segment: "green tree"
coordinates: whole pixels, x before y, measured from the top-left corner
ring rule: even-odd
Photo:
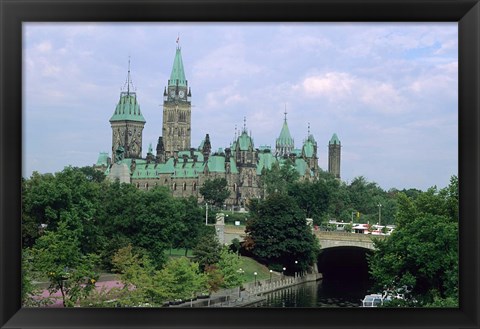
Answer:
[[[408,197],[404,193],[399,193],[398,202],[397,228],[388,239],[375,241],[376,250],[369,260],[369,269],[379,289],[386,287],[394,289],[405,286],[411,286],[413,295],[425,305],[432,304],[441,304],[440,300],[447,299],[458,300],[458,214],[455,210],[458,206],[458,181],[454,176],[449,186],[441,191],[432,188],[420,194],[413,199]]]
[[[299,179],[300,176],[297,170],[295,169],[294,164],[291,159],[287,159],[284,163],[274,163],[270,169],[265,169],[262,171],[261,180],[260,182],[264,189],[267,195],[275,193],[287,194],[289,186]]]
[[[215,234],[206,234],[201,237],[193,250],[194,259],[199,265],[202,272],[207,266],[216,264],[219,261],[222,248]]]
[[[220,207],[224,204],[225,200],[230,196],[230,192],[227,186],[228,184],[226,178],[216,178],[212,179],[207,179],[199,190],[204,199],[208,204],[213,205]]]
[[[222,286],[225,288],[231,288],[240,286],[243,282],[243,275],[238,271],[241,267],[241,261],[239,257],[235,253],[231,252],[228,248],[224,247],[220,254],[220,258],[218,262],[218,267],[223,277],[223,282]]]
[[[318,242],[307,225],[305,216],[292,197],[279,193],[268,195],[266,200],[256,202],[252,203],[251,212],[251,217],[247,222],[246,231],[247,235],[244,244],[245,248],[251,251],[255,257],[264,262],[277,265],[286,266],[288,270],[293,269],[296,260],[298,261],[297,270],[305,270],[315,262],[319,250],[319,246]]]
[[[127,247],[121,248],[114,254],[112,261],[115,270],[120,273],[120,280],[125,284],[116,297],[116,304],[120,306],[161,306],[164,302],[174,298],[173,293],[167,288],[147,255],[141,255],[135,252],[133,246],[129,245]]]
[[[50,284],[48,289],[51,294],[60,290],[62,297],[64,307],[72,307],[81,299],[86,297],[93,289],[98,276],[94,269],[98,261],[98,256],[91,254],[84,255],[81,251],[80,241],[77,232],[69,229],[66,222],[62,221],[58,225],[57,231],[48,231],[36,241],[34,248],[32,249],[34,260],[34,268],[48,278]]]
[[[173,297],[185,300],[190,299],[195,297],[197,293],[203,292],[206,288],[207,284],[206,276],[200,272],[198,263],[192,262],[187,257],[180,257],[178,258],[172,258],[167,262],[165,266],[156,276],[156,280],[162,283],[162,285],[166,290],[170,292]]]
[[[189,197],[191,198],[180,199],[184,207],[184,211],[181,217],[181,227],[180,225],[179,230],[175,235],[174,240],[174,245],[178,248],[185,248],[185,256],[187,256],[189,250],[193,249],[196,246],[203,231],[204,223],[203,211],[198,206],[197,201],[195,197]]]

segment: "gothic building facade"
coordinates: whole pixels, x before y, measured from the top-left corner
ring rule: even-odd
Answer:
[[[193,196],[203,202],[199,189],[207,179],[225,178],[231,193],[225,205],[244,207],[250,198],[260,198],[264,196],[264,190],[261,186],[261,176],[264,171],[270,169],[276,162],[281,166],[287,162],[292,163],[303,180],[315,180],[320,170],[318,164],[317,143],[309,130],[301,148],[296,148],[288,127],[286,112],[282,128],[273,150],[268,146],[255,147],[253,138],[247,131],[245,120],[243,128],[235,137],[232,144],[213,152],[208,132],[198,147],[191,147],[191,100],[192,94],[186,78],[181,53],[181,48],[177,46],[171,74],[163,93],[163,115],[162,134],[158,139],[155,151],[149,146],[146,157],[142,157],[142,132],[146,121],[141,112],[136,93],[130,90],[130,68],[128,74],[126,91],[122,91],[114,113],[110,120],[112,132],[112,161],[105,151],[98,158],[95,168],[103,170],[109,179],[133,184],[138,188],[147,190],[157,186],[167,186],[174,196],[183,197]],[[340,179],[340,142],[335,133],[329,143],[329,171]]]

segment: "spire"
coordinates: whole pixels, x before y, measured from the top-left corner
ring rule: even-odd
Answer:
[[[310,135],[310,124],[308,121],[308,128],[307,137],[311,136]]]
[[[282,156],[284,155],[288,155],[294,148],[294,141],[290,134],[287,122],[286,115],[287,114],[286,109],[286,105],[285,107],[284,118],[284,122],[279,136],[276,141],[276,150],[277,154]]]
[[[185,77],[183,62],[181,54],[181,49],[179,45],[178,44],[179,38],[177,38],[177,43],[176,52],[175,56],[171,73],[170,79],[168,83],[169,86],[187,86],[187,81]]]
[[[332,136],[332,137],[329,142],[329,146],[330,145],[334,144],[341,145],[341,143],[336,133],[335,132]]]
[[[130,61],[130,57],[129,55],[128,61],[128,65],[127,78],[122,91],[125,90],[125,86],[126,88],[126,94],[129,95],[130,95],[130,86],[132,86],[133,91],[134,89],[133,83],[131,79]]]
[[[243,128],[243,132],[246,132],[246,118],[244,115],[244,123]]]
[[[126,82],[120,94],[120,98],[118,102],[113,115],[110,119],[110,122],[117,121],[129,121],[146,122],[141,112],[140,107],[137,100],[136,92],[130,90],[130,84],[134,90],[133,84],[131,80],[130,65],[130,58],[129,56],[127,76]]]

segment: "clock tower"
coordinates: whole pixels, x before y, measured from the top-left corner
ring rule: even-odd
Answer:
[[[165,153],[166,158],[173,156],[176,152],[184,150],[189,150],[191,146],[191,91],[186,80],[181,53],[181,49],[178,45],[178,39],[177,41],[176,52],[170,77],[168,81],[168,85],[164,90],[162,135]]]

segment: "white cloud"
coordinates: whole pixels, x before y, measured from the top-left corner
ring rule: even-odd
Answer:
[[[312,97],[321,96],[325,96],[331,98],[346,97],[351,93],[353,84],[355,84],[355,78],[346,73],[338,72],[330,72],[320,76],[315,76],[307,77],[302,83],[303,89],[307,96]]]
[[[306,97],[327,99],[330,103],[351,104],[356,106],[363,105],[364,108],[383,113],[400,113],[408,110],[406,98],[402,95],[398,87],[386,82],[370,79],[357,77],[345,72],[330,72],[323,74],[314,76],[310,76],[304,79],[300,84],[293,87],[295,89],[302,89]],[[347,109],[352,111],[352,108]]]

